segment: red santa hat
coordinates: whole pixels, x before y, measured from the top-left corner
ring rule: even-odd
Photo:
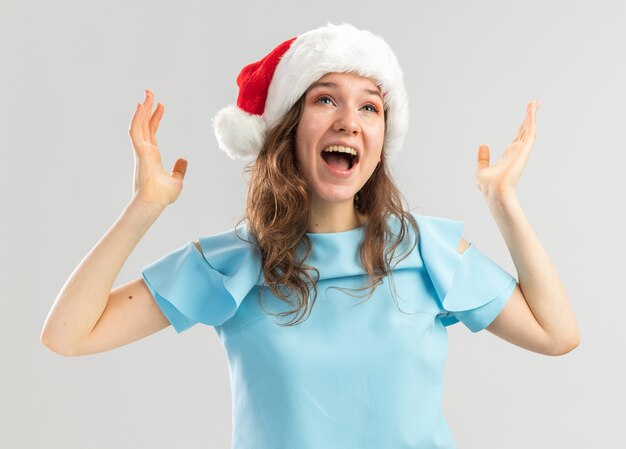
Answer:
[[[213,123],[219,147],[233,159],[240,158],[246,160],[255,159],[262,147],[267,131],[281,119],[314,82],[330,72],[351,72],[374,79],[382,90],[387,117],[384,147],[386,154],[391,157],[401,148],[408,126],[408,101],[403,79],[403,74],[396,57],[389,45],[380,37],[366,30],[360,30],[349,24],[336,25],[330,24],[307,32],[282,43],[260,60],[243,67],[237,78],[239,92],[236,105],[230,105],[220,110],[215,117]]]

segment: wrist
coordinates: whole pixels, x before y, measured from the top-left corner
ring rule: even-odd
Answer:
[[[493,211],[502,211],[510,209],[517,206],[520,203],[514,190],[506,191],[496,191],[485,193],[484,196],[490,209]]]
[[[156,216],[160,215],[162,211],[167,207],[159,203],[144,200],[140,198],[134,196],[130,202],[125,209],[140,213],[143,215],[152,216]]]

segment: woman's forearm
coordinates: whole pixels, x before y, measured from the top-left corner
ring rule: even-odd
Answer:
[[[115,279],[131,253],[146,232],[159,216],[165,207],[160,205],[133,199],[125,208],[115,223],[82,260],[65,283],[57,297],[46,319],[41,335],[41,340],[48,348],[71,348],[73,344],[90,334],[105,309]]]
[[[504,238],[518,273],[520,287],[528,304],[536,319],[541,326],[557,345],[569,346],[579,341],[579,332],[575,317],[564,286],[553,264],[527,219],[515,193],[488,195],[486,199],[489,208]]]

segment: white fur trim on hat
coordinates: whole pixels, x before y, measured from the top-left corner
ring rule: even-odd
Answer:
[[[219,148],[226,152],[232,159],[240,158],[246,160],[252,160],[257,156],[264,142],[267,126],[264,120],[261,116],[250,114],[237,107],[236,105],[229,105],[218,112],[213,121],[215,133],[218,142]]]

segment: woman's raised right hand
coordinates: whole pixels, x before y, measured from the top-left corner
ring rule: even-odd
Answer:
[[[164,170],[161,160],[161,156],[156,139],[156,133],[165,107],[159,102],[153,114],[152,110],[154,95],[150,90],[146,90],[144,102],[138,104],[129,128],[129,133],[134,151],[135,158],[134,187],[133,200],[137,200],[160,205],[164,207],[176,201],[182,189],[183,181],[187,167],[187,160],[178,157],[170,174]]]

